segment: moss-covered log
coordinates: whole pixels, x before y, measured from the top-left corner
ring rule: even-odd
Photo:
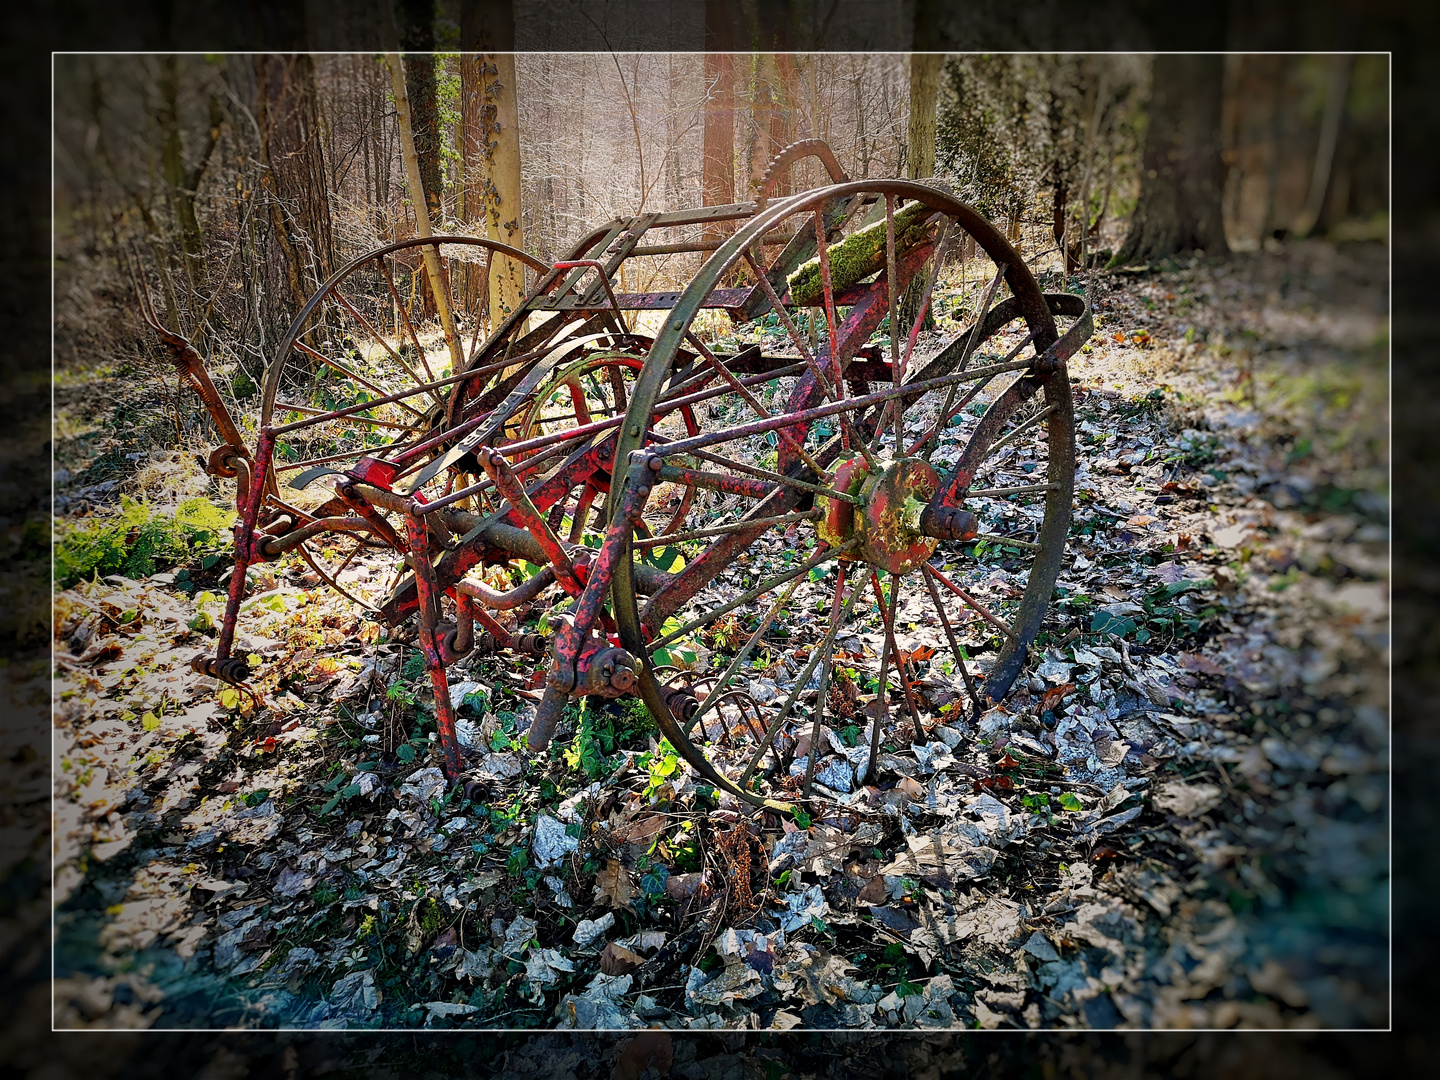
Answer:
[[[832,289],[836,292],[858,282],[884,268],[886,260],[886,227],[883,219],[860,230],[828,249]],[[927,238],[929,220],[935,212],[921,203],[913,203],[894,215],[897,258]],[[818,256],[799,266],[787,279],[792,303],[797,306],[818,306],[823,304],[823,287]]]

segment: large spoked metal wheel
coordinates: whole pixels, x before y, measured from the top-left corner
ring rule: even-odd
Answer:
[[[347,589],[341,579],[362,552],[395,547],[377,529],[340,533],[318,527],[352,512],[335,498],[319,502],[300,493],[316,478],[344,468],[369,453],[388,459],[422,445],[444,426],[446,415],[472,401],[477,380],[459,378],[484,343],[489,353],[520,336],[521,323],[508,324],[490,297],[489,270],[496,257],[512,259],[521,267],[528,290],[552,270],[550,266],[516,249],[477,237],[441,236],[397,242],[360,256],[331,276],[296,315],[266,372],[262,390],[261,426],[277,428],[271,469],[264,478],[266,501],[260,525],[275,533],[310,527],[318,533],[293,547],[324,582],[356,602],[371,607]],[[462,470],[452,469],[438,474],[430,488],[440,492],[468,478]],[[437,291],[428,280],[430,252],[435,255],[442,282]],[[414,455],[412,473],[420,471],[434,457],[422,450]],[[437,317],[436,293],[446,298],[446,318]]]
[[[937,187],[906,181],[853,181],[768,205],[718,249],[678,299],[634,384],[617,448],[617,464],[634,463],[626,484],[685,483],[696,490],[683,525],[649,502],[628,528],[628,553],[617,564],[611,598],[622,644],[643,661],[638,688],[664,734],[707,780],[746,799],[778,806],[819,784],[842,791],[871,777],[881,744],[919,739],[945,715],[981,708],[1008,693],[1039,630],[1061,565],[1071,509],[1074,456],[1073,406],[1063,356],[1056,362],[1057,315],[1073,318],[1087,310],[1078,296],[1045,296],[1012,246],[973,209]],[[969,235],[997,271],[976,301],[971,333],[925,331],[945,257]],[[696,314],[737,277],[752,284],[747,304],[731,312],[760,315],[718,343],[693,330]],[[658,404],[700,384],[697,370],[731,391],[710,407],[707,431],[697,436],[673,418],[654,420]],[[752,341],[796,363],[766,383],[742,379],[719,356],[739,356]],[[633,587],[641,566],[659,559],[673,568],[665,586],[642,599]],[[901,297],[918,280],[918,305],[901,318]],[[685,669],[692,654],[709,662],[703,677]],[[950,509],[929,506],[940,491]]]

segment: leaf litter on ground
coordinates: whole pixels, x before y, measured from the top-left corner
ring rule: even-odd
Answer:
[[[405,629],[389,634],[287,562],[257,569],[236,639],[256,667],[261,707],[189,672],[188,658],[210,647],[216,604],[174,573],[83,582],[55,595],[57,1024],[624,1028],[1382,1026],[1387,897],[1385,677],[1388,515],[1383,496],[1383,433],[1372,416],[1383,377],[1383,305],[1329,316],[1326,306],[1382,288],[1339,290],[1338,278],[1377,279],[1365,254],[1297,244],[1284,255],[1186,263],[1141,277],[1093,277],[1088,286],[1100,323],[1091,349],[1072,361],[1079,452],[1076,511],[1056,597],[1024,678],[1003,705],[971,721],[954,705],[916,740],[890,739],[866,784],[869,744],[836,726],[822,731],[816,777],[832,794],[798,823],[717,798],[683,762],[652,776],[666,749],[621,713],[607,714],[624,744],[602,749],[593,774],[518,748],[534,706],[520,673],[500,658],[474,658],[452,677],[470,769],[453,789],[439,773],[428,687]],[[998,597],[1016,591],[1015,565],[1003,551],[982,558],[971,585]],[[937,628],[900,615],[901,645],[919,665],[945,649]],[[750,684],[756,701],[784,700],[799,668],[781,661]],[[389,568],[358,561],[350,588],[378,593]],[[839,640],[855,657],[879,649],[873,625]],[[937,681],[928,704],[936,712],[959,696]],[[865,693],[841,701],[867,725]]]

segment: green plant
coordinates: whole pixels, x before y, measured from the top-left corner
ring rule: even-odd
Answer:
[[[648,799],[662,787],[675,772],[678,767],[678,756],[674,748],[667,739],[662,739],[656,752],[643,754],[636,763],[647,771],[648,783],[641,797]]]
[[[608,757],[615,750],[616,736],[613,717],[603,707],[594,704],[594,699],[587,697],[579,711],[576,733],[571,745],[564,753],[565,761],[570,768],[580,768],[589,780],[597,780],[610,772],[612,764]]]
[[[122,496],[119,514],[67,530],[55,540],[54,552],[54,580],[64,589],[86,579],[118,573],[139,579],[198,557],[204,570],[213,567],[224,555],[228,545],[228,533],[234,522],[234,513],[216,506],[201,496],[183,500],[172,515],[145,502]]]

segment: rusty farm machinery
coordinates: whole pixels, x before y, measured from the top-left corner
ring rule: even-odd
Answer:
[[[812,791],[815,767],[791,769],[799,740],[816,736],[839,681],[880,690],[858,717],[873,762],[892,722],[917,735],[934,720],[919,683],[944,683],[975,710],[1004,697],[1023,668],[1060,570],[1071,513],[1075,444],[1067,361],[1093,332],[1086,299],[1068,292],[1045,294],[1010,242],[975,210],[933,182],[847,178],[825,144],[807,140],[779,154],[752,202],[618,218],[595,229],[553,264],[489,240],[451,234],[399,241],[360,256],[331,276],[297,314],[266,368],[255,444],[248,446],[190,343],[145,314],[221,432],[207,468],[236,482],[234,566],[214,654],[195,658],[194,670],[242,686],[252,673],[233,642],[249,566],[296,552],[322,580],[349,597],[345,571],[361,556],[393,559],[394,581],[376,616],[393,627],[413,618],[431,682],[444,771],[453,782],[465,769],[446,668],[475,651],[507,651],[545,669],[544,691],[526,737],[532,750],[546,747],[575,698],[639,695],[665,737],[710,785],[771,807]],[[930,330],[940,270],[963,245],[990,260],[968,327]],[[1008,597],[986,600],[954,580],[986,536],[1021,553]],[[705,255],[700,270],[677,292],[624,292],[621,268],[693,251]],[[504,257],[525,271],[525,298],[510,311],[487,310],[490,261]],[[775,648],[799,667],[765,703],[748,692],[754,660]],[[778,176],[806,155],[821,160],[830,182],[795,195],[771,197]],[[964,621],[996,648],[986,673],[974,666],[960,641]],[[901,624],[933,628],[937,650],[900,648]],[[856,600],[877,603],[884,632],[856,635]],[[432,286],[424,304],[403,297],[406,272]],[[521,626],[512,614],[548,606],[549,622]],[[986,534],[995,520],[1025,533]]]

